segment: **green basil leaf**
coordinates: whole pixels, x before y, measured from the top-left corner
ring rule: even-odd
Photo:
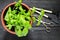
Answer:
[[[15,7],[21,6],[20,5],[20,3],[18,2],[16,2]]]
[[[17,1],[21,4],[22,2],[22,0]]]
[[[27,16],[26,15],[26,19],[24,19],[30,21],[31,19],[31,17]]]
[[[10,29],[12,28],[12,26],[13,25],[9,24],[5,26],[9,27],[7,28]]]
[[[26,21],[25,25],[24,26],[25,28],[29,29],[33,28],[32,27],[29,21]]]
[[[33,6],[31,14],[33,15],[36,10],[35,6],[34,8]]]
[[[31,16],[31,10],[29,10],[26,14],[26,16]]]
[[[19,8],[19,9],[21,12],[21,14],[25,15],[25,11],[27,11],[23,9],[21,5]]]
[[[15,28],[16,35],[19,37],[20,37],[24,36],[22,34],[22,32],[20,28],[18,29],[16,28],[17,26]]]
[[[13,14],[17,13],[17,10],[13,10],[12,13]]]
[[[26,36],[28,33],[28,29],[26,28],[24,28],[22,32],[23,36]]]

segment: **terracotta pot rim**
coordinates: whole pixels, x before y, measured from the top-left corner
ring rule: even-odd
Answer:
[[[5,16],[3,16],[6,9],[10,6],[14,5],[16,2],[15,2],[8,4],[3,10],[1,15],[1,19],[2,25],[6,31],[7,31],[12,34],[16,34],[16,33],[8,29],[5,24],[4,19],[3,17]],[[29,10],[30,9],[29,6],[25,5],[27,4],[22,3],[23,7],[24,6]],[[31,23],[32,25],[32,22]]]

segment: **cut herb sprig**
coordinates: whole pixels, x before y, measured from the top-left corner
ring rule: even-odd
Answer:
[[[37,26],[41,24],[42,16],[43,18],[45,11],[44,13],[44,9],[42,9],[40,15],[38,17],[38,21]]]

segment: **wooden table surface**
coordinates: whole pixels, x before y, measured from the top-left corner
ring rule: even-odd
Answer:
[[[18,38],[16,35],[13,35],[4,30],[4,28],[2,27],[1,21],[0,21],[0,40],[60,40],[60,23],[58,24],[54,24],[53,27],[51,27],[51,31],[49,33],[45,31],[45,28],[44,27],[42,27],[42,25],[40,27],[37,27],[37,29],[36,29],[36,27],[33,27],[33,29],[32,30],[31,29],[29,33],[28,36],[22,38]],[[60,22],[60,0],[23,0],[23,3],[27,4],[29,7],[32,7],[34,6],[39,8],[44,8],[44,9],[52,10],[53,11],[53,14],[46,14],[51,17],[52,19],[55,20],[56,22]],[[2,10],[8,4],[18,0],[0,0],[0,15],[1,15]],[[46,21],[47,20],[48,21],[51,21],[47,19],[43,21]],[[37,29],[40,29],[40,30],[37,30]],[[35,26],[35,25],[32,25]],[[35,28],[35,29],[34,28]]]

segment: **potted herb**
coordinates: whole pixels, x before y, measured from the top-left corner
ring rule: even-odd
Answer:
[[[29,8],[26,4],[22,3],[22,0],[17,1],[19,2],[15,2],[8,5],[3,9],[1,17],[2,24],[5,29],[9,32],[13,34],[15,34],[19,37],[26,36],[28,34],[28,30],[31,28],[32,24],[32,22],[31,18],[32,20],[31,13],[32,12],[34,11],[32,10],[33,11],[29,10]]]
[[[32,26],[32,20],[35,20],[37,18],[33,17],[32,18],[34,11],[35,13],[35,7],[31,8],[33,9],[31,11],[30,9],[26,4],[22,3],[22,0],[17,1],[19,2],[14,2],[8,5],[3,9],[1,17],[2,24],[5,29],[6,30],[10,33],[12,34],[16,34],[18,37],[22,37],[27,35],[29,31],[30,28],[31,30]],[[39,23],[42,18],[42,17],[44,14],[44,12],[42,10],[41,13],[43,13],[42,16],[39,16],[38,19],[39,20],[37,24],[37,25],[41,24]]]

